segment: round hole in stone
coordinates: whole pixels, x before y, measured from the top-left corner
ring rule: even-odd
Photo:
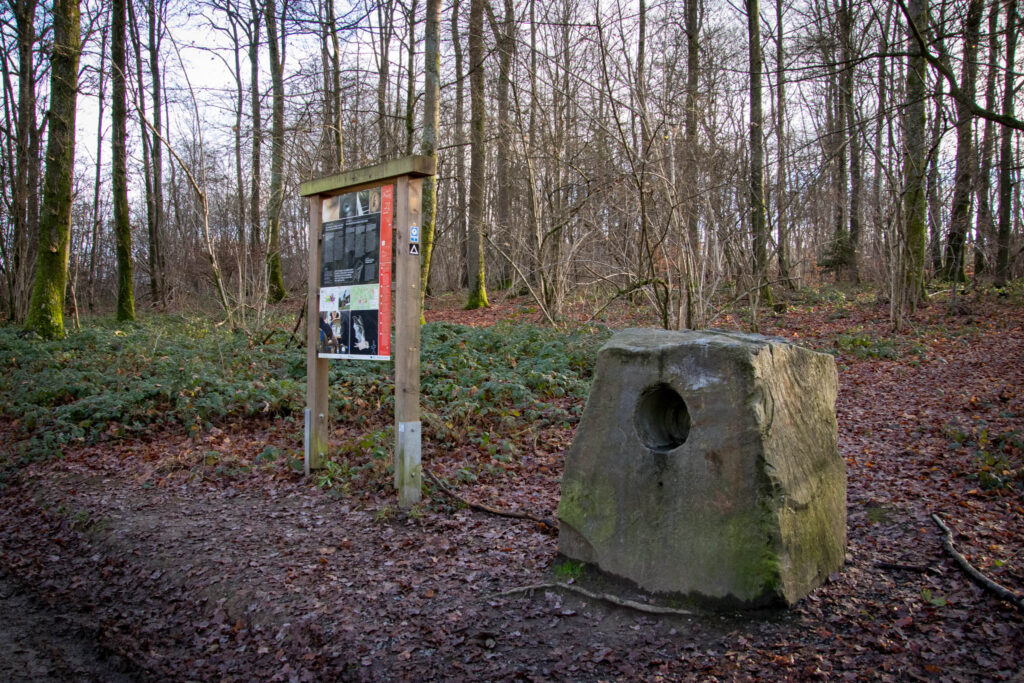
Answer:
[[[651,450],[663,452],[672,450],[680,446],[686,441],[690,428],[690,416],[686,405],[680,394],[667,384],[661,383],[647,388],[641,394],[636,405],[634,416],[634,424],[641,441]]]

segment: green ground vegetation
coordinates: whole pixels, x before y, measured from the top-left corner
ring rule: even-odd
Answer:
[[[138,322],[119,323],[110,318],[91,319],[61,340],[48,341],[12,326],[0,327],[0,414],[14,425],[18,444],[4,453],[18,461],[59,456],[66,446],[126,437],[162,428],[202,431],[229,420],[247,416],[293,417],[299,434],[305,398],[305,350],[276,334],[267,345],[199,316],[151,315]],[[423,328],[421,397],[425,437],[442,446],[471,441],[498,459],[514,454],[514,437],[530,429],[577,420],[588,390],[596,352],[609,333],[593,326],[566,333],[532,325],[504,323],[485,329],[431,322]],[[393,415],[393,363],[336,361],[330,365],[330,400],[333,420],[358,426],[368,437],[342,448],[373,451],[388,448],[387,430]]]

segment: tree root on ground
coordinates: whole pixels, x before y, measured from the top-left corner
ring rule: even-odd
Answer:
[[[560,589],[575,593],[594,600],[600,600],[618,606],[650,614],[682,616],[695,616],[698,612],[654,605],[646,604],[604,593],[595,593],[571,584],[557,583],[540,583],[499,592],[495,596],[507,596],[520,593],[524,593],[548,589]]]
[[[501,509],[470,501],[460,496],[449,487],[442,480],[424,467],[423,472],[438,488],[441,492],[471,508],[499,516],[518,519],[523,519],[535,522],[543,533],[552,534],[557,533],[557,524],[551,519],[537,516],[527,512]]]
[[[945,549],[953,558],[962,571],[977,585],[987,592],[1011,604],[1020,611],[1024,612],[1024,598],[987,577],[978,570],[960,553],[954,548],[952,532],[936,513],[930,516],[943,533],[942,542]]]

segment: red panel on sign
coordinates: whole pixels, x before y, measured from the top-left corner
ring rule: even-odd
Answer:
[[[378,354],[382,356],[391,356],[391,294],[392,272],[392,241],[394,185],[386,185],[381,188],[380,260],[379,283],[378,338]]]

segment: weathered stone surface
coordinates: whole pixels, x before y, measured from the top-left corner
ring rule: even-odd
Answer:
[[[833,358],[774,338],[736,333],[630,329],[615,334],[600,351],[594,383],[565,466],[559,509],[559,552],[631,581],[647,590],[743,604],[795,603],[844,563],[846,531],[846,471],[838,452],[835,410],[837,375]]]

